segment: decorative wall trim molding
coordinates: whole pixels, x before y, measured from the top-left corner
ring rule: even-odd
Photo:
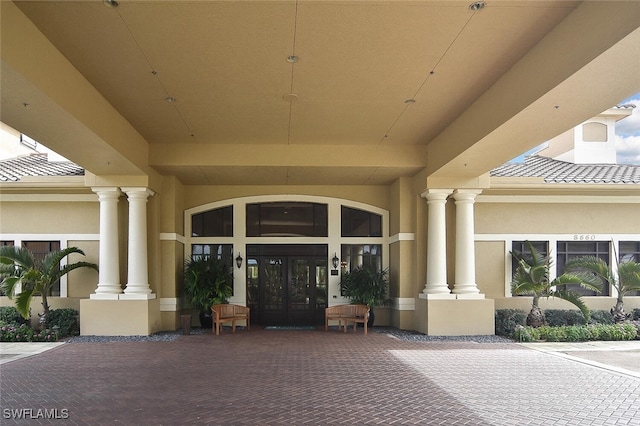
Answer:
[[[636,204],[640,203],[640,196],[634,196],[614,195],[610,196],[584,195],[480,195],[476,197],[476,203],[519,203],[550,204]]]
[[[400,241],[414,241],[415,239],[415,234],[413,233],[399,233],[393,235],[389,237],[389,243],[391,244],[396,243]]]
[[[392,307],[394,310],[405,311],[414,311],[415,309],[415,298],[393,298],[392,301]]]
[[[20,242],[24,240],[29,241],[33,240],[54,241],[61,241],[61,248],[68,240],[89,241],[95,241],[99,240],[100,236],[99,234],[56,234],[34,233],[35,234],[24,233],[14,234],[0,233],[0,240],[11,240]]]
[[[0,194],[0,202],[85,202],[98,203],[98,197],[94,194]]]
[[[180,310],[181,302],[181,298],[160,298],[160,311],[163,312],[175,312],[179,310]]]
[[[185,244],[185,238],[183,235],[175,233],[160,233],[160,240],[165,241],[176,241],[182,244]]]

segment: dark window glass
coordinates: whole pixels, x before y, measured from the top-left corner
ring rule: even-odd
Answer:
[[[205,237],[220,236],[229,237],[233,236],[233,205],[224,207],[192,215],[192,237]]]
[[[222,260],[227,266],[232,267],[234,263],[233,256],[233,244],[192,244],[192,257],[198,257],[203,256],[210,257],[214,257],[219,260]]]
[[[32,253],[34,258],[37,262],[42,261],[47,254],[51,252],[60,250],[60,241],[23,241],[22,246],[27,249]],[[60,296],[60,283],[58,280],[52,287],[49,296]]]
[[[640,263],[640,242],[634,241],[621,241],[619,248],[619,259],[620,263],[632,261],[633,262]],[[632,296],[640,296],[640,291],[632,292],[626,294]]]
[[[599,258],[609,264],[610,258],[610,245],[609,241],[558,241],[557,246],[557,275],[560,276],[563,272],[568,261],[578,257],[587,256],[594,256]],[[584,289],[576,284],[564,286],[568,289],[572,290],[580,294],[587,296],[602,295],[607,297],[610,293],[608,286],[604,286],[601,293],[596,293],[592,291]]]
[[[620,253],[619,258],[620,262],[626,262],[631,261],[640,263],[640,242],[622,241],[620,242],[619,251]]]
[[[353,245],[343,244],[341,247],[341,267],[343,271],[351,272],[358,267],[364,266],[377,271],[382,271],[382,246],[377,244],[357,244]]]
[[[341,235],[344,237],[382,237],[382,216],[374,213],[342,206],[341,211]]]
[[[513,241],[511,252],[522,253],[525,261],[530,262],[531,254],[527,241]],[[529,241],[540,255],[545,256],[548,254],[548,241]],[[512,256],[512,279],[518,266],[518,262],[515,256]]]
[[[248,237],[254,237],[277,236],[282,237],[293,236],[324,237],[328,236],[328,212],[326,204],[322,204],[298,202],[273,202],[271,203],[250,204],[246,205],[246,228]]]

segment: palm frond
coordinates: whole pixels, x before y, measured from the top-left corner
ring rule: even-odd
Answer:
[[[63,259],[69,255],[73,253],[80,254],[84,256],[85,254],[82,250],[76,247],[69,247],[64,249],[52,251],[46,254],[42,262],[42,268],[44,273],[49,275],[53,277],[54,276],[58,275],[58,277],[65,274],[60,274],[60,264]]]
[[[60,276],[63,276],[72,271],[79,268],[84,268],[84,267],[88,268],[93,269],[98,272],[98,267],[99,266],[94,263],[84,261],[80,261],[72,264],[68,264],[63,266],[60,270]]]
[[[512,256],[519,262],[524,261],[528,265],[533,266],[531,267],[542,266],[548,264],[549,259],[538,251],[530,241],[526,241],[529,253],[524,253],[516,250],[511,252]]]
[[[21,277],[17,276],[9,276],[5,277],[0,285],[0,287],[5,295],[10,299],[12,299],[14,295],[16,286],[21,283]]]
[[[35,292],[33,288],[24,289],[24,287],[19,294],[15,298],[15,306],[17,311],[26,319],[28,319],[30,315],[30,304]]]
[[[569,302],[575,305],[580,310],[584,317],[586,322],[588,323],[590,319],[590,312],[587,306],[582,299],[581,295],[573,291],[567,290],[557,290],[553,292],[553,296]]]
[[[615,285],[615,279],[609,266],[604,260],[594,256],[582,256],[568,261],[565,267],[565,271],[570,272],[589,272],[593,274],[601,280],[603,284],[609,284]]]
[[[558,277],[550,284],[554,286],[560,285],[575,284],[579,285],[583,288],[593,291],[597,293],[601,293],[603,284],[601,280],[592,274],[588,272],[584,272],[570,273],[567,272]]]
[[[512,294],[519,295],[534,295],[538,293],[539,289],[536,285],[529,282],[523,281],[516,281],[514,280],[511,284],[511,290]]]
[[[34,258],[31,253],[28,249],[22,247],[12,246],[2,246],[0,249],[0,262],[7,265],[11,265],[12,264],[17,265],[21,268],[25,269],[32,268],[35,264]]]
[[[630,261],[621,263],[618,268],[619,282],[619,286],[618,290],[622,295],[635,291],[640,290],[640,263]]]

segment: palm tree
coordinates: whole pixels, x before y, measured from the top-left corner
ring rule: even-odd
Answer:
[[[603,260],[594,256],[583,256],[572,260],[568,262],[565,269],[569,271],[577,271],[587,272],[594,282],[598,282],[601,285],[610,285],[617,290],[617,300],[615,305],[610,311],[616,323],[625,322],[631,315],[624,312],[623,297],[631,292],[640,290],[640,263],[633,261],[627,261],[618,264],[618,272],[617,277],[607,263]]]
[[[76,247],[71,247],[61,250],[55,250],[46,254],[42,260],[37,259],[28,249],[22,247],[4,246],[0,248],[0,278],[2,278],[1,287],[4,293],[11,299],[15,298],[16,309],[26,320],[30,315],[30,305],[33,297],[40,294],[42,298],[43,313],[39,321],[43,324],[50,309],[47,297],[55,283],[63,276],[75,269],[86,267],[98,270],[98,266],[93,263],[81,261],[60,266],[60,262],[67,256],[73,253],[85,255],[83,251]],[[16,295],[17,285],[21,285],[20,292]]]
[[[587,323],[590,317],[589,309],[582,299],[580,294],[574,291],[563,289],[558,289],[558,286],[564,286],[568,284],[576,284],[600,293],[600,287],[591,280],[587,279],[580,274],[565,273],[549,282],[549,271],[551,264],[551,259],[549,255],[545,256],[538,252],[530,242],[526,241],[530,253],[526,255],[517,251],[511,253],[518,262],[518,266],[515,272],[511,286],[512,294],[533,296],[532,308],[526,319],[526,325],[533,327],[539,327],[546,324],[544,314],[539,306],[539,298],[557,297],[574,304],[582,313]]]

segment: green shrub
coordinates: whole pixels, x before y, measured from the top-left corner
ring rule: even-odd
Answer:
[[[549,309],[544,311],[546,321],[548,326],[563,326],[580,325],[584,325],[585,323],[584,317],[580,311],[576,310],[559,310]]]
[[[0,342],[52,342],[57,340],[58,336],[56,332],[50,329],[46,329],[41,331],[35,331],[25,324],[6,324],[0,322]]]
[[[544,311],[546,321],[548,326],[557,326],[585,325],[584,317],[580,311],[576,310],[561,310],[549,309]],[[611,315],[610,311],[600,310],[590,311],[590,323],[607,324],[614,324],[613,316]]]
[[[640,320],[635,320],[630,323],[636,328],[636,335],[635,339],[638,340],[640,340]]]
[[[591,323],[603,324],[607,324],[609,325],[614,324],[614,320],[612,315],[610,311],[600,310],[596,310],[598,311],[592,311],[591,314]]]
[[[76,336],[80,334],[78,319],[79,312],[73,309],[67,308],[62,309],[50,310],[46,317],[46,327],[51,329],[58,328],[59,337]]]
[[[527,313],[525,311],[516,309],[501,309],[495,311],[495,335],[514,337],[515,330],[518,325],[525,326]]]
[[[550,326],[544,326],[536,328],[517,326],[514,335],[515,339],[522,342],[529,342],[541,340],[552,342],[568,342],[596,340],[610,341],[633,340],[638,337],[638,329],[635,324],[628,323],[624,324],[615,324],[611,325],[599,324],[554,327]]]
[[[13,306],[7,306],[3,307],[0,307],[0,322],[6,324],[16,324],[20,325],[22,324],[26,324],[28,320],[24,318],[21,314],[18,313],[17,309]]]
[[[532,342],[540,340],[540,335],[539,328],[534,328],[529,326],[517,325],[514,330],[513,336],[516,341],[523,342]]]

